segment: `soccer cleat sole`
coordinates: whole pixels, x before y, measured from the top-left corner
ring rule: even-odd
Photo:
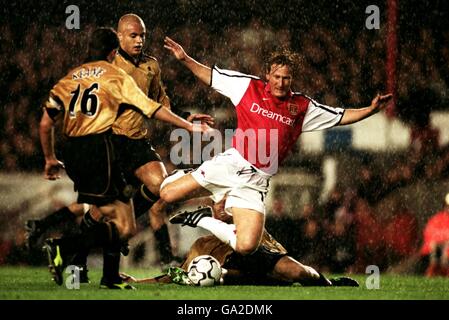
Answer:
[[[121,290],[137,290],[135,287],[127,283],[123,283],[119,284],[111,284],[105,285],[107,284],[102,284],[100,285],[100,289],[104,289]]]
[[[61,285],[62,285],[63,281],[63,261],[60,252],[59,246],[56,245],[54,248],[56,251],[55,257],[53,259],[53,249],[51,245],[47,244],[42,248],[46,251],[48,259],[48,267],[49,271],[52,275],[52,280],[54,280],[56,284]]]
[[[175,224],[180,224],[184,226],[196,227],[198,223],[202,218],[207,217],[212,217],[212,208],[207,206],[208,207],[203,207],[191,212],[186,211],[176,214],[169,219],[170,223]]]

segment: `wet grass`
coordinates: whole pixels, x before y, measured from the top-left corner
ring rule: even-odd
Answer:
[[[101,276],[101,270],[94,269],[90,271],[90,277],[92,281],[90,284],[81,284],[79,290],[68,290],[65,285],[59,287],[50,279],[50,275],[45,267],[0,267],[0,300],[7,300],[449,300],[449,278],[428,278],[413,276],[381,275],[379,289],[368,289],[366,285],[368,275],[354,275],[353,277],[358,280],[361,286],[356,288],[350,287],[304,287],[297,285],[288,287],[244,286],[187,287],[174,284],[135,284],[138,290],[132,291],[128,290],[124,291],[99,289],[99,280]],[[151,277],[161,273],[156,269],[136,269],[125,271],[137,277]]]

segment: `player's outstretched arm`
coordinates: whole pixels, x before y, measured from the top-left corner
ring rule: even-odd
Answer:
[[[176,59],[180,61],[196,76],[203,82],[209,86],[211,82],[211,68],[200,63],[189,56],[184,50],[181,45],[176,42],[169,37],[165,37],[164,42],[164,48],[168,49],[173,55]]]
[[[372,101],[370,106],[364,108],[358,109],[346,109],[342,119],[339,125],[346,125],[354,123],[362,120],[373,115],[382,110],[386,107],[393,97],[392,94],[382,95],[378,94]]]
[[[54,150],[54,139],[53,132],[55,124],[53,120],[48,114],[45,108],[44,112],[40,123],[39,132],[41,144],[43,152],[45,159],[45,163],[44,174],[45,178],[51,180],[55,180],[60,178],[59,174],[59,170],[64,167],[63,163],[56,158]]]

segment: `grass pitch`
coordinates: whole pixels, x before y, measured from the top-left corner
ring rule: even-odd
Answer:
[[[70,290],[64,286],[57,286],[51,279],[50,274],[45,267],[0,267],[0,300],[7,300],[449,300],[449,278],[428,278],[412,276],[380,275],[380,289],[367,289],[366,284],[367,275],[357,275],[353,276],[362,285],[358,288],[348,287],[304,287],[297,285],[288,287],[242,286],[189,287],[172,284],[135,284],[138,290],[132,291],[103,290],[99,288],[99,280],[101,276],[101,270],[94,269],[89,272],[92,283],[81,285],[79,290]],[[135,269],[125,271],[137,277],[147,277],[159,275],[159,269]]]

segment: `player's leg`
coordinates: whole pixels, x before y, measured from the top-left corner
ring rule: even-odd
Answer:
[[[212,200],[218,202],[227,196],[225,209],[232,214],[234,219],[234,224],[227,224],[212,217],[211,211],[207,212],[205,208],[191,213],[181,213],[172,217],[169,221],[194,227],[199,226],[208,230],[239,253],[244,255],[249,254],[256,250],[260,242],[264,228],[265,214],[264,200],[269,177],[252,166],[236,152],[225,152],[205,162],[193,172],[163,186],[161,192],[161,197],[168,202],[173,202],[187,200],[194,197],[211,195]]]
[[[171,246],[170,237],[165,221],[167,204],[159,198],[160,185],[167,176],[167,173],[165,167],[161,161],[152,161],[138,168],[135,172],[136,176],[143,184],[134,197],[135,212],[137,217],[149,211],[149,216],[150,224],[153,230],[156,242],[156,248],[159,253],[160,263],[164,266],[168,264],[174,259]]]
[[[47,241],[45,249],[49,258],[50,270],[54,276],[54,280],[60,285],[62,284],[62,275],[63,269],[67,264],[66,260],[68,256],[81,250],[97,247],[102,247],[104,251],[104,257],[103,276],[102,285],[114,288],[122,283],[119,276],[118,269],[120,258],[120,244],[126,235],[127,229],[119,229],[120,224],[125,216],[134,216],[132,210],[131,204],[116,200],[112,203],[98,207],[93,205],[90,210],[96,213],[98,212],[103,216],[110,218],[107,222],[100,222],[89,228],[77,235],[65,236],[59,239],[51,239]]]
[[[314,268],[304,265],[297,261],[293,258],[289,256],[284,256],[277,262],[273,270],[273,277],[277,278],[281,280],[293,282],[307,282],[312,283],[314,282],[319,283],[323,283],[325,285],[331,285],[330,281],[320,281],[320,275]]]
[[[164,180],[167,176],[166,169],[161,161],[152,161],[143,165],[136,169],[135,174],[136,176],[154,195],[159,196],[159,192],[160,186]]]
[[[167,212],[168,204],[160,199],[150,208],[149,215],[149,222],[154,234],[155,240],[155,245],[159,255],[160,262],[162,270],[164,270],[168,267],[173,265],[176,261],[175,257],[172,251],[172,249],[169,231],[166,222],[167,216]]]
[[[233,207],[231,210],[235,227],[235,251],[243,255],[251,254],[253,252],[257,249],[260,243],[262,236],[264,227],[265,217],[263,213],[250,209],[239,208]]]
[[[209,207],[204,207],[191,212],[182,212],[169,219],[171,223],[204,228],[212,233],[223,242],[227,244],[237,252],[243,255],[249,254],[255,251],[259,245],[262,236],[264,224],[264,215],[252,209],[236,208],[232,208],[232,212],[234,220],[234,224],[229,224],[212,217],[212,209]]]
[[[288,256],[285,256],[279,260],[274,267],[272,276],[278,279],[291,282],[298,282],[304,286],[341,286],[358,287],[359,285],[357,281],[349,277],[340,277],[328,279],[324,275],[313,268],[305,265]]]
[[[133,198],[135,214],[139,215],[146,213],[159,198],[159,193],[160,185],[167,175],[167,173],[159,155],[155,151],[148,140],[144,139],[138,139],[134,140],[122,135],[113,135],[112,140],[117,156],[117,163],[125,175],[126,181],[136,187],[137,191]]]
[[[114,223],[121,239],[127,239],[135,234],[136,226],[136,222],[135,217],[133,213],[132,205],[130,202],[126,203],[122,200],[122,201],[117,200],[112,204],[110,204],[99,207],[93,207],[91,211],[93,216],[95,216],[99,213],[106,221]],[[98,210],[98,213],[95,211]]]
[[[138,185],[138,189],[133,198],[134,206],[134,210],[137,217],[147,213],[151,209],[150,215],[155,215],[155,217],[163,217],[160,224],[150,223],[153,228],[157,246],[162,262],[169,262],[173,260],[171,249],[170,237],[164,220],[166,216],[165,208],[165,204],[159,197],[160,186],[163,180],[167,177],[167,173],[159,155],[154,150],[151,145],[150,141],[143,139],[133,140],[123,136],[114,136],[113,141],[120,153],[119,158],[120,165],[127,174],[127,179],[133,183]]]
[[[78,250],[78,251],[74,256],[70,264],[77,266],[79,270],[80,279],[80,283],[88,283],[90,282],[88,274],[87,259],[90,252],[90,248],[85,247]],[[89,209],[84,215],[80,223],[79,227],[82,232],[86,232],[87,229],[99,224],[101,219],[103,218],[98,210],[94,211],[95,217]]]
[[[166,183],[164,182],[160,191],[160,197],[167,203],[174,203],[188,200],[193,198],[210,196],[213,194],[205,188],[189,173],[181,176],[181,177],[173,181]],[[170,180],[173,178],[169,176],[166,180]]]
[[[161,199],[164,203],[163,205],[165,206],[170,203],[188,200],[193,198],[212,195],[212,193],[199,184],[196,179],[192,177],[191,173],[186,174],[183,170],[179,170],[175,174],[168,177],[163,183],[160,193]],[[163,252],[164,248],[168,247],[167,243],[170,239],[167,237],[168,231],[166,224],[162,225],[160,224],[161,220],[161,214],[153,211],[151,213],[150,222],[156,225],[158,224],[162,226],[159,230],[155,230],[155,236],[158,241],[160,252]]]
[[[227,196],[225,206],[225,212],[232,214],[233,224],[235,227],[235,247],[233,247],[237,253],[244,255],[250,254],[258,249],[263,234],[265,221],[265,204],[264,206],[265,193],[262,192],[249,187],[232,189]]]
[[[110,227],[110,237],[109,241],[104,243],[103,248],[103,275],[100,284],[100,288],[117,289],[132,289],[134,288],[123,282],[119,274],[120,258],[120,250],[122,242],[130,237],[132,232],[129,228],[130,224],[135,226],[135,217],[131,203],[127,203],[117,200],[111,205],[104,206],[99,208],[100,213],[107,219]]]
[[[64,236],[60,239],[50,240],[45,248],[49,257],[49,263],[55,279],[58,284],[62,284],[62,268],[67,262],[67,254],[74,253],[81,249],[96,247],[111,248],[115,252],[118,245],[122,239],[132,233],[132,227],[135,223],[131,202],[125,188],[126,184],[123,180],[121,172],[112,160],[114,152],[110,135],[106,133],[99,135],[67,139],[64,151],[64,157],[67,173],[73,181],[78,192],[78,203],[91,203],[91,214],[96,217],[101,216],[109,217],[109,221],[98,223],[77,235],[71,236]],[[95,157],[85,157],[85,154],[95,154]],[[85,153],[79,152],[79,150],[85,150]]]
[[[159,196],[160,186],[163,181],[167,175],[165,167],[161,161],[150,161],[138,167],[134,172],[134,173],[138,180],[142,183],[139,187],[136,193],[133,198],[135,210],[136,215],[139,216],[145,213],[159,200]],[[150,159],[150,156],[146,157]]]
[[[77,218],[82,217],[85,211],[85,208],[83,204],[73,203],[68,206],[63,207],[43,218],[38,220],[27,220],[25,226],[27,233],[27,241],[29,249],[35,248],[38,244],[41,237],[44,233],[50,229],[62,226],[65,226],[65,229],[76,226],[76,222]]]

